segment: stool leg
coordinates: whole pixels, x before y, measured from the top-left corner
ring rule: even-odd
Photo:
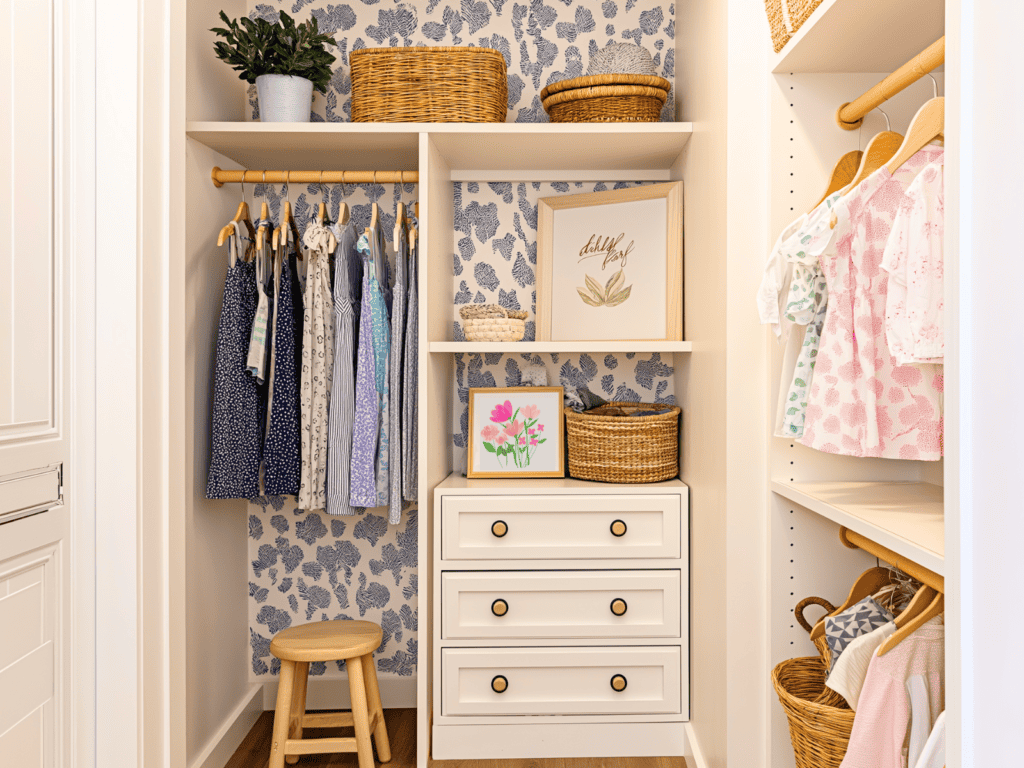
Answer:
[[[295,670],[295,662],[282,660],[281,665],[272,740],[269,768],[283,768],[285,755],[284,750],[288,736]]]
[[[377,675],[372,653],[363,656],[361,660],[363,669],[368,702],[371,719],[374,713],[378,713],[379,717],[377,725],[373,732],[379,758],[381,763],[388,763],[391,759],[391,752],[380,695]]]
[[[303,729],[303,718],[305,714],[309,664],[308,662],[298,662],[295,666],[295,675],[289,722],[288,738],[297,740],[302,739]],[[300,755],[286,755],[285,759],[286,763],[293,765],[297,763]]]
[[[374,768],[373,751],[369,726],[369,717],[366,691],[364,682],[363,667],[359,658],[352,658],[347,660],[346,665],[348,672],[352,710],[357,748],[359,768]]]

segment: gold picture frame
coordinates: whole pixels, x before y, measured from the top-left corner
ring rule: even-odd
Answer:
[[[565,476],[565,433],[563,409],[564,389],[559,387],[490,387],[469,389],[467,456],[467,478],[537,478]]]
[[[543,198],[538,201],[538,235],[536,316],[538,341],[680,341],[683,337],[683,255],[682,182],[670,182],[616,190]]]

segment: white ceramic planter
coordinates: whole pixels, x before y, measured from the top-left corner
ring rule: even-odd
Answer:
[[[309,122],[312,105],[313,91],[313,83],[308,79],[296,76],[270,74],[256,77],[261,122]]]

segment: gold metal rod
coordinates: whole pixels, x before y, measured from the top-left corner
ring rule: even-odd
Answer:
[[[860,126],[865,115],[930,72],[943,64],[945,59],[945,39],[942,37],[916,56],[852,102],[844,103],[837,112],[836,117],[839,126],[847,130],[854,130]]]
[[[217,188],[226,183],[278,183],[317,184],[321,182],[327,184],[394,183],[419,183],[418,171],[326,171],[312,170],[308,171],[248,170],[224,170],[214,166],[211,173],[212,181]]]
[[[905,572],[922,583],[944,594],[944,577],[873,541],[858,533],[841,526],[840,531],[840,539],[844,546],[852,549],[859,548],[870,553]]]

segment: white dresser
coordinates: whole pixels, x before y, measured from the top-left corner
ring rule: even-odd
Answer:
[[[688,488],[679,481],[633,486],[600,484],[566,479],[510,480],[473,480],[452,476],[435,488],[433,515],[432,628],[433,759],[652,756],[683,754],[684,726],[689,714],[688,655]]]

